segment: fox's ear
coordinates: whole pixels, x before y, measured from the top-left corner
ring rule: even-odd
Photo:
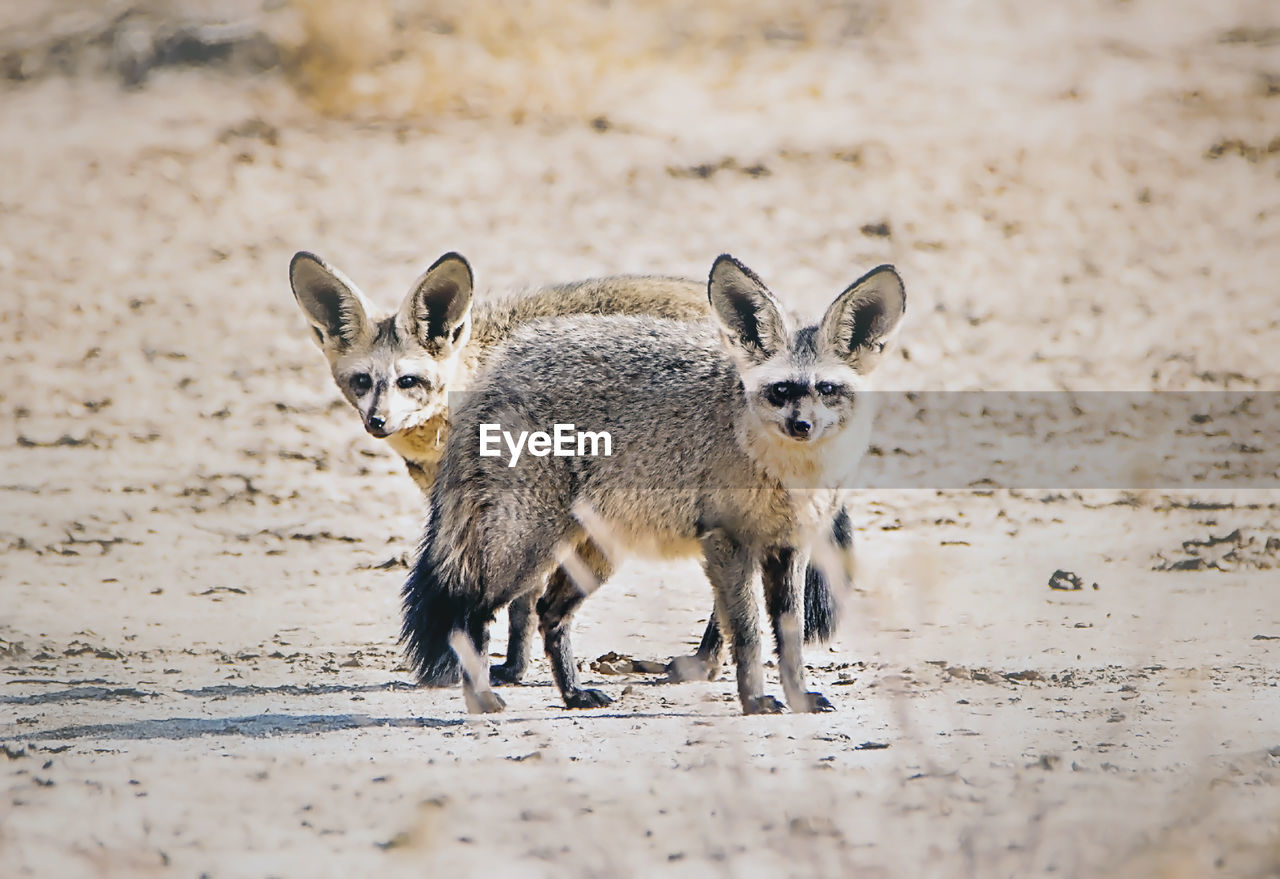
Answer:
[[[434,354],[444,354],[465,343],[469,327],[473,284],[472,270],[466,259],[454,251],[439,258],[418,280],[404,302],[400,316],[406,330]]]
[[[711,270],[708,285],[708,295],[711,308],[732,346],[753,361],[763,361],[784,349],[787,341],[788,324],[776,299],[754,273],[726,253],[717,258]]]
[[[901,278],[892,266],[882,265],[869,272],[840,294],[827,310],[820,325],[819,336],[839,356],[861,373],[869,373],[877,364],[886,346],[892,339],[905,311],[905,290]]]
[[[306,252],[297,252],[290,263],[290,283],[296,300],[311,324],[318,342],[323,349],[345,350],[364,334],[368,326],[368,304],[357,288],[338,271],[313,254]]]

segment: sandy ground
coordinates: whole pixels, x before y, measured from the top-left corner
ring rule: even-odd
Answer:
[[[0,86],[0,748],[0,874],[7,876],[623,875],[1124,876],[1280,876],[1280,491],[868,492],[856,513],[860,584],[837,645],[808,651],[814,682],[838,704],[834,715],[741,718],[731,681],[677,685],[586,671],[618,701],[604,711],[563,711],[541,658],[500,717],[468,718],[458,692],[415,689],[397,650],[399,569],[378,567],[415,544],[422,502],[394,456],[365,435],[332,386],[286,287],[287,259],[300,247],[323,253],[388,306],[438,253],[457,248],[473,260],[482,286],[506,287],[630,270],[703,275],[716,253],[734,251],[792,300],[815,308],[871,264],[895,262],[911,298],[901,352],[883,368],[887,386],[924,389],[1279,389],[1280,23],[1273,3],[911,4],[836,46],[780,51],[717,78],[658,65],[568,111],[516,124],[493,115],[360,124],[318,116],[279,75],[167,68],[131,91],[106,74],[48,75]],[[690,649],[710,600],[696,565],[634,562],[585,606],[575,630],[578,654],[663,658]],[[1056,569],[1078,572],[1083,590],[1050,590]]]

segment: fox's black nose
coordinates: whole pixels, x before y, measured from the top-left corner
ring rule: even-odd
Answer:
[[[384,430],[386,423],[384,418],[377,416],[370,416],[367,422],[368,428],[372,431],[380,432]]]
[[[798,438],[807,438],[810,434],[812,430],[812,426],[810,422],[798,419],[793,419],[788,422],[788,431],[791,436]]]

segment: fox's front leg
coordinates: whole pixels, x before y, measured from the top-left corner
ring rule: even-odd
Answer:
[[[805,687],[802,651],[803,633],[803,591],[809,559],[808,553],[788,546],[767,552],[762,562],[762,577],[766,606],[770,616],[778,653],[780,676],[787,702],[792,711],[809,713],[834,710],[834,706],[820,693],[807,691]]]
[[[534,609],[538,596],[537,592],[530,591],[512,601],[508,607],[509,632],[506,658],[504,662],[490,667],[490,680],[493,685],[515,684],[520,682],[528,667],[533,631],[536,624]]]
[[[753,572],[753,556],[749,550],[725,531],[711,531],[702,538],[705,571],[715,593],[716,614],[721,630],[729,636],[736,668],[738,691],[744,714],[766,714],[780,713],[784,706],[774,697],[765,695],[756,605],[751,588],[751,576]]]

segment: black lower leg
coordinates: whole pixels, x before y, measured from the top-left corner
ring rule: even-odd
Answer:
[[[761,571],[766,605],[774,634],[780,675],[788,705],[794,712],[807,712],[831,710],[832,706],[821,693],[805,691],[803,658],[800,583],[806,575],[808,553],[799,553],[789,547],[765,554]]]
[[[533,630],[535,624],[534,612],[537,596],[535,592],[528,592],[512,601],[508,607],[509,630],[506,659],[502,664],[494,665],[490,669],[490,681],[495,685],[519,683],[527,670]]]
[[[609,704],[612,700],[601,691],[581,687],[571,645],[570,630],[573,613],[585,598],[584,594],[559,568],[550,578],[546,591],[537,604],[539,623],[553,677],[568,708],[594,708]]]
[[[709,673],[717,671],[721,662],[724,640],[713,608],[701,641],[696,653],[697,658],[707,667]]]

